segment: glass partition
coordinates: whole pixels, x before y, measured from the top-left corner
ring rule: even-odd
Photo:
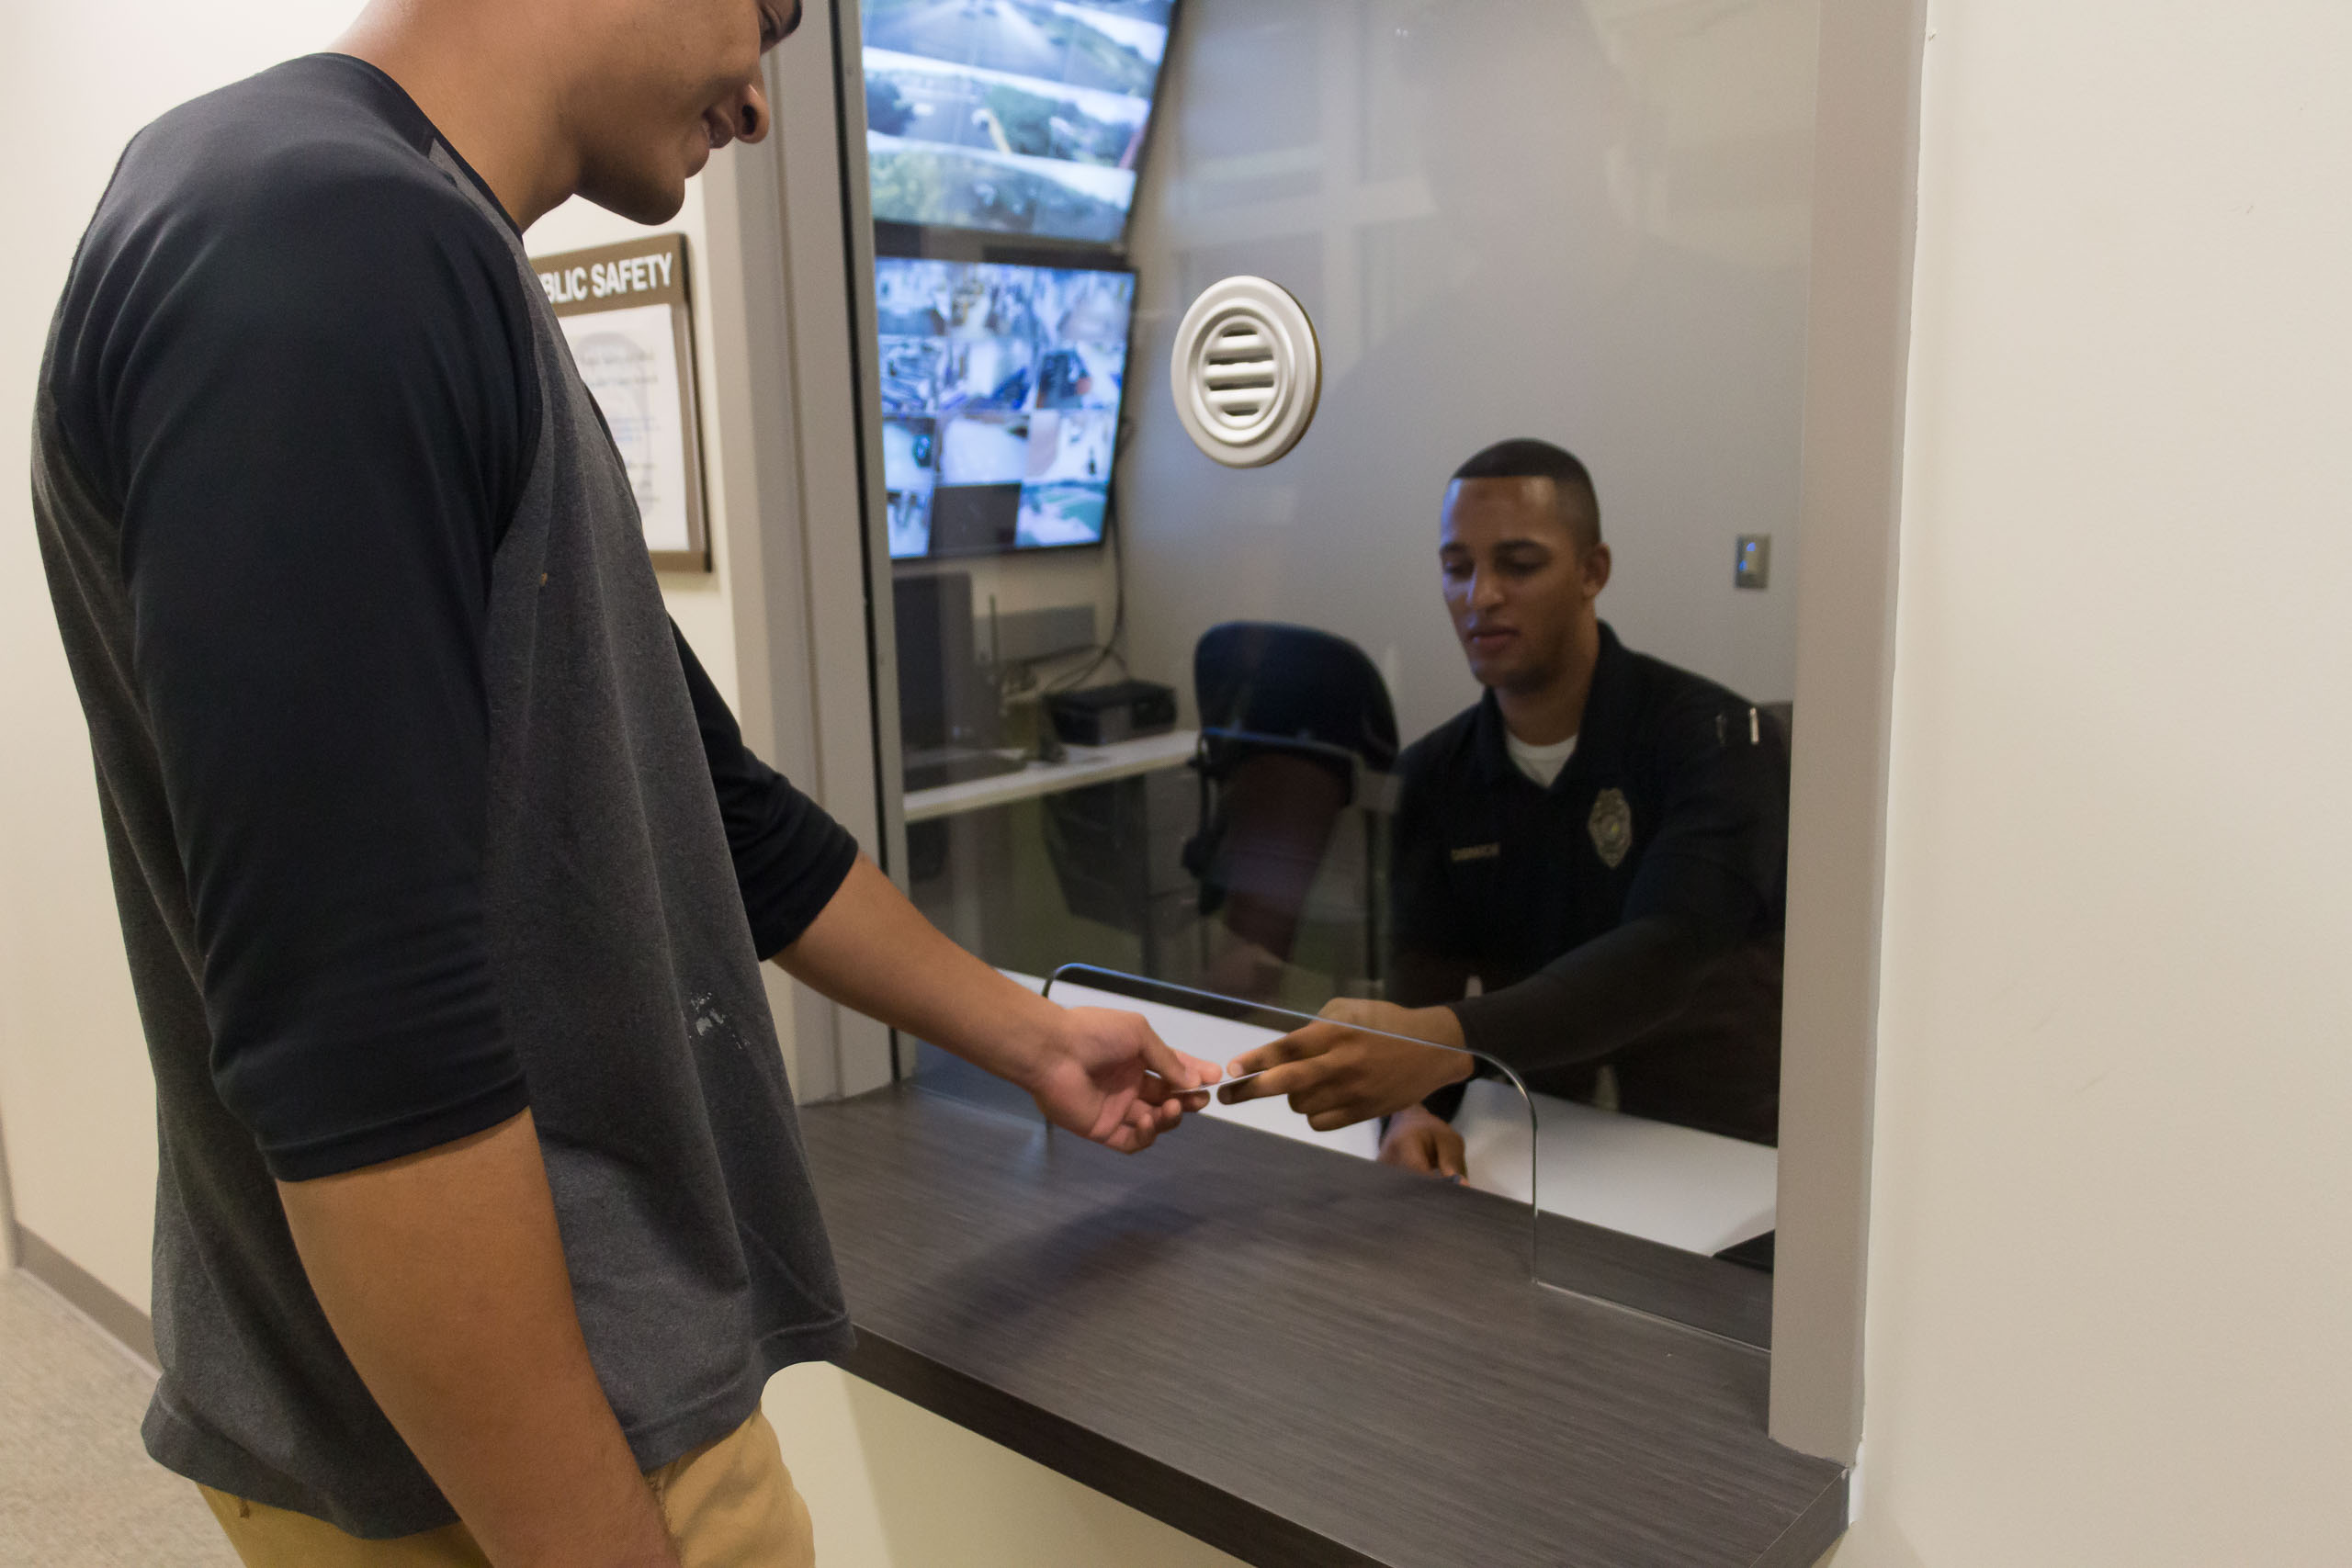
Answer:
[[[1682,1322],[1759,1349],[1769,1345],[1770,1290],[1761,1273],[1696,1257],[1670,1265],[1641,1237],[1659,1230],[1697,1235],[1755,1220],[1758,1174],[1770,1181],[1769,1152],[1724,1140],[1717,1157],[1684,1161],[1666,1181],[1621,1179],[1645,1156],[1637,1122],[1531,1095],[1510,1065],[1415,1035],[1361,1026],[1341,1030],[1345,1003],[1321,1017],[1088,965],[1069,965],[1035,985],[1061,1004],[1132,1010],[1177,1049],[1223,1064],[1261,1053],[1298,1061],[1339,1034],[1439,1061],[1438,1077],[1462,1078],[1463,1096],[1450,1119],[1462,1142],[1410,1176],[1391,1171],[1333,1183],[1329,1168],[1289,1167],[1295,1191],[1273,1183],[1261,1195],[1270,1213],[1291,1202],[1415,1203],[1411,1217],[1398,1211],[1399,1237],[1429,1218],[1428,1202],[1463,1202],[1464,1209],[1440,1211],[1445,1224],[1486,1227],[1533,1284]],[[1244,1134],[1294,1140],[1352,1160],[1397,1165],[1378,1121],[1322,1127],[1275,1078],[1287,1063],[1222,1085],[1202,1117]],[[1009,1085],[925,1045],[920,1048],[916,1085],[1024,1119],[1053,1137],[1034,1104]],[[1629,1235],[1616,1235],[1604,1226],[1612,1216]]]
[[[1374,1032],[1471,1048],[1518,1074],[1537,1111],[1525,1130],[1491,1077],[1385,1110],[1344,1134],[1393,1164],[1458,1138],[1475,1183],[1674,1248],[1768,1263],[1774,1181],[1798,491],[1815,13],[1800,0],[863,0],[880,332],[870,412],[884,429],[910,892],[942,928],[1001,968],[1042,976],[1072,961],[1293,1015],[1347,1006]],[[1177,412],[1196,358],[1176,353],[1179,322],[1212,284],[1262,277],[1304,308],[1321,378],[1311,425],[1286,457],[1255,468],[1212,458]],[[1219,407],[1246,419],[1280,379],[1241,329],[1204,352]]]
[[[1303,1031],[1334,1031],[1334,1021],[1092,965],[1070,964],[1038,982],[1042,993],[1066,1006],[1112,1007],[1139,1012],[1160,1036],[1180,1050],[1223,1065],[1279,1046]],[[1465,1169],[1453,1161],[1422,1174],[1497,1197],[1524,1211],[1525,1263],[1530,1280],[1544,1280],[1537,1226],[1538,1143],[1532,1106],[1509,1065],[1435,1041],[1373,1028],[1357,1028],[1353,1032],[1434,1060],[1433,1077],[1476,1084],[1478,1100],[1461,1120],[1465,1137],[1478,1141],[1486,1156]],[[1290,1139],[1370,1162],[1380,1156],[1380,1127],[1374,1121],[1320,1130],[1283,1094],[1270,1091],[1271,1067],[1244,1077],[1227,1077],[1201,1115],[1259,1134]],[[922,1047],[915,1081],[921,1086],[1043,1122],[1034,1105],[1011,1087],[927,1045]]]

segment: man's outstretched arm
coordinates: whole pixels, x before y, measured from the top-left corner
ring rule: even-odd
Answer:
[[[939,1045],[1027,1089],[1055,1123],[1124,1150],[1139,1149],[1176,1122],[1180,1110],[1169,1091],[1211,1083],[1219,1074],[1213,1065],[1172,1052],[1133,1013],[1054,1006],[956,945],[924,918],[824,811],[747,749],[733,714],[674,625],[673,637],[756,951],[834,1000]]]
[[[379,1404],[498,1568],[677,1568],[663,1523],[591,1364],[575,1310],[534,1123],[527,1111],[488,1131],[405,1158],[313,1180],[279,1182],[282,1202],[310,1281],[337,1337]]]
[[[1206,1100],[1171,1093],[1212,1084],[1221,1073],[1214,1064],[1173,1051],[1136,1014],[1110,1010],[1061,1008],[1002,975],[937,931],[871,861],[861,857],[817,918],[775,961],[788,973],[834,1000],[945,1049],[1024,1089],[1056,1124],[1128,1153],[1144,1147],[1176,1122],[1185,1103],[1196,1109]]]

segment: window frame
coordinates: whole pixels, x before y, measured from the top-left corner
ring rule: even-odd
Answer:
[[[1925,0],[1821,0],[1801,513],[1807,565],[1798,590],[1796,705],[1805,736],[1794,761],[1770,1425],[1773,1438],[1804,1452],[1851,1463],[1860,1443],[1881,919]],[[897,705],[887,541],[879,513],[880,423],[867,414],[875,313],[858,13],[854,0],[832,0],[800,40],[769,58],[773,137],[716,162],[705,180],[735,615],[746,733],[811,789],[902,880],[905,859]],[[797,1086],[809,1100],[857,1094],[899,1076],[889,1032],[777,980]]]

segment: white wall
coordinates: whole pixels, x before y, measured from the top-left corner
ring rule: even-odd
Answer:
[[[153,1094],[108,882],[85,731],[56,634],[30,520],[27,485],[35,372],[73,249],[129,134],[173,103],[330,39],[348,8],[335,0],[281,0],[246,5],[238,15],[158,0],[120,0],[110,5],[7,6],[0,24],[0,133],[26,151],[10,174],[11,243],[0,249],[0,734],[7,737],[0,784],[0,1105],[17,1217],[129,1300],[146,1303],[153,1178]]]
[[[2352,1461],[2352,825],[2342,798],[2352,766],[2352,637],[2341,595],[2352,580],[2352,103],[2342,88],[2352,10],[2336,0],[2125,6],[2069,0],[1946,0],[1930,9],[1902,570],[1860,1523],[1838,1568],[2197,1568],[2345,1562]]]
[[[133,1303],[146,1303],[153,1177],[153,1091],[108,884],[85,731],[59,644],[31,525],[27,486],[34,381],[51,315],[75,244],[129,135],[171,106],[288,57],[327,46],[358,8],[356,0],[240,0],[236,5],[190,6],[172,0],[76,0],[76,4],[0,6],[0,137],[21,151],[8,178],[9,243],[0,248],[0,473],[16,477],[0,489],[0,1133],[17,1219]],[[725,694],[736,691],[735,647],[727,588],[725,499],[717,487],[718,434],[705,422],[718,573],[664,576],[672,610]],[[548,216],[529,236],[534,249],[555,250],[619,239],[635,227],[577,202]],[[675,223],[698,254],[704,235],[698,186]],[[707,345],[707,296],[696,299]],[[710,355],[700,360],[708,408]]]
[[[765,1406],[798,1488],[810,1504],[822,1568],[1240,1568],[1236,1559],[891,1394],[821,1363],[788,1369],[769,1385]]]
[[[1708,0],[1708,4],[1477,0],[1442,7],[1410,0],[1185,0],[1138,193],[1133,255],[1142,274],[1119,495],[1136,670],[1189,691],[1194,642],[1224,619],[1297,621],[1351,637],[1382,668],[1409,740],[1477,698],[1442,604],[1436,562],[1437,513],[1448,474],[1479,447],[1511,435],[1544,436],[1575,449],[1592,468],[1617,572],[1600,606],[1631,646],[1685,665],[1760,701],[1792,694],[1816,0]],[[1203,288],[1235,272],[1265,276],[1294,291],[1313,317],[1327,374],[1317,421],[1294,454],[1261,470],[1225,470],[1194,450],[1177,420],[1167,371],[1178,321]],[[1734,587],[1735,538],[1751,531],[1774,535],[1773,584],[1762,593]]]

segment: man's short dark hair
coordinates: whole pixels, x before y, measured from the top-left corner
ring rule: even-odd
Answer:
[[[1452,476],[1453,480],[1542,478],[1552,479],[1562,502],[1563,520],[1576,538],[1580,555],[1601,543],[1600,516],[1597,492],[1587,467],[1575,455],[1549,442],[1532,438],[1514,438],[1493,444],[1466,460]],[[1569,502],[1571,496],[1582,498],[1581,507]]]

